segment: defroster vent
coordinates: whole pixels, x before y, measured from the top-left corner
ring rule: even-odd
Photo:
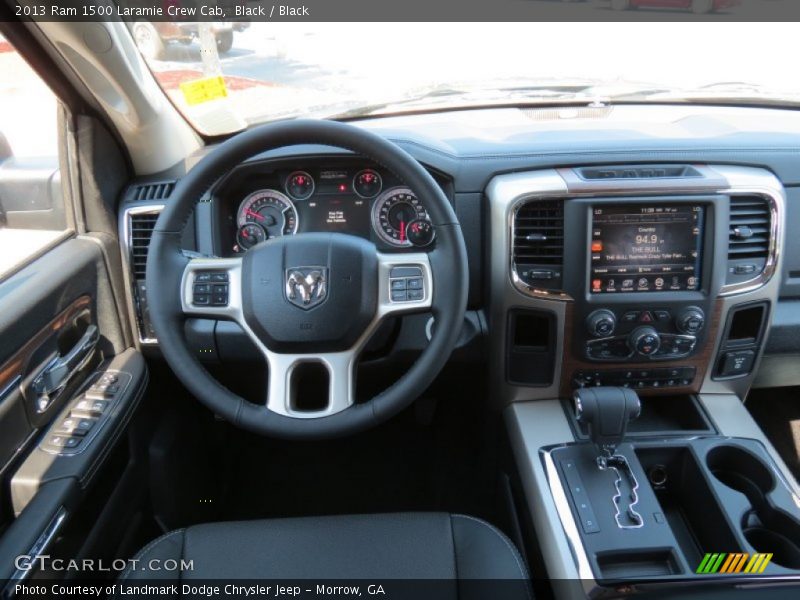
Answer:
[[[559,199],[530,200],[518,208],[514,216],[513,237],[513,265],[518,277],[528,285],[549,289],[560,289],[562,281],[564,231],[563,200]]]

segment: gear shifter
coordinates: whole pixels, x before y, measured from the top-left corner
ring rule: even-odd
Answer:
[[[597,449],[598,453],[596,461],[599,469],[613,471],[616,477],[614,484],[616,492],[612,500],[616,510],[616,520],[618,527],[625,529],[643,527],[644,521],[635,508],[638,503],[638,482],[625,456],[616,452],[617,446],[624,440],[628,422],[641,414],[641,404],[638,396],[633,390],[618,387],[579,388],[574,394],[575,412],[578,421],[587,424],[590,439]]]
[[[636,392],[627,388],[617,387],[595,387],[577,389],[574,394],[575,412],[578,421],[587,424],[590,439],[595,445],[599,452],[599,456],[609,457],[615,454],[616,448],[624,439],[627,428],[628,422],[638,417],[641,411],[641,403]]]

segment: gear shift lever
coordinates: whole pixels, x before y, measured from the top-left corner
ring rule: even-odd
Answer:
[[[612,499],[616,512],[615,517],[618,527],[625,529],[642,527],[644,523],[642,516],[635,510],[638,503],[638,482],[625,456],[616,453],[617,446],[624,440],[628,422],[640,415],[641,405],[638,395],[630,389],[618,387],[579,388],[574,395],[575,411],[578,421],[588,425],[589,437],[598,450],[597,463],[598,468],[603,471],[609,470],[615,474],[615,494]]]
[[[600,456],[610,457],[615,454],[616,447],[624,440],[628,422],[638,417],[641,411],[641,405],[638,395],[632,390],[620,387],[595,387],[577,389],[574,394],[575,412],[578,421],[587,424],[590,439],[598,449]]]

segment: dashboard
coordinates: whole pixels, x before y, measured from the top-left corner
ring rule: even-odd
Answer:
[[[365,120],[359,124],[399,144],[426,168],[451,200],[466,242],[470,274],[467,323],[452,361],[486,361],[494,403],[570,396],[575,386],[617,384],[633,386],[643,395],[734,392],[743,397],[767,364],[769,380],[795,385],[800,381],[788,361],[799,353],[800,237],[783,234],[800,216],[800,172],[796,168],[796,150],[800,145],[800,115],[779,110],[749,108],[620,106],[612,110],[590,111],[577,120],[558,120],[556,110],[477,110]],[[435,248],[435,228],[428,232],[426,204],[385,168],[363,157],[321,145],[274,150],[244,162],[217,183],[197,209],[186,246],[208,255],[236,256],[267,238],[315,231],[342,232],[371,240],[382,253]],[[147,326],[139,242],[138,225],[169,198],[153,198],[148,190],[163,184],[164,177],[131,185],[123,201],[121,237],[130,238],[134,302],[142,339],[156,343]],[[430,315],[408,315],[386,339],[385,358],[398,358],[425,347],[433,322]],[[223,322],[197,334],[212,351],[202,360],[223,362],[240,357],[241,346]],[[173,181],[203,156],[201,152],[175,171]]]
[[[435,235],[423,200],[388,171],[363,160],[317,157],[299,161],[264,162],[243,167],[235,171],[214,190],[212,203],[217,207],[218,233],[222,255],[235,256],[270,238],[313,232],[343,233],[371,240],[383,251],[399,251],[427,247],[433,243]]]

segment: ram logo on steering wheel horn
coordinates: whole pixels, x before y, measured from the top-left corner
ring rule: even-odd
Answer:
[[[324,301],[327,296],[327,267],[315,266],[311,267],[295,267],[286,270],[286,298],[293,304],[303,309],[310,309]]]

